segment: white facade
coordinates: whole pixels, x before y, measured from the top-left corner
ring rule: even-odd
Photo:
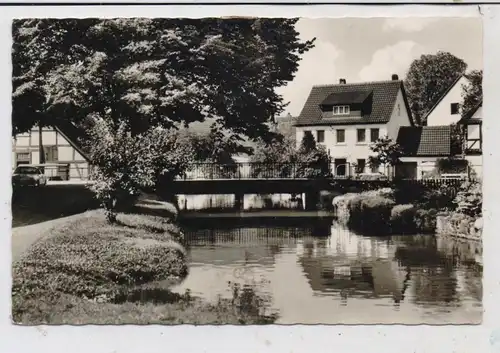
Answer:
[[[62,133],[53,128],[42,128],[42,143],[45,154],[46,173],[50,177],[57,177],[81,180],[87,180],[89,177],[89,163],[77,150]],[[39,133],[39,128],[34,128],[29,132],[17,135],[12,142],[12,167],[14,168],[20,164],[39,164],[40,160]]]
[[[455,82],[455,83],[437,104],[431,109],[426,118],[428,126],[435,126],[455,124],[461,119],[461,113],[459,107],[462,103],[463,99],[462,94],[464,85],[468,84],[469,81],[463,76]]]
[[[400,126],[411,126],[410,117],[405,104],[402,92],[400,88],[389,122],[385,124],[363,124],[307,126],[296,128],[296,137],[297,147],[299,146],[306,131],[311,131],[317,142],[323,145],[329,152],[332,160],[338,159],[339,160],[345,159],[348,165],[356,164],[359,165],[359,160],[365,160],[366,165],[365,172],[370,172],[368,166],[368,157],[374,153],[370,150],[372,130],[378,128],[378,137],[382,137],[386,136],[396,141]],[[338,130],[344,130],[344,142],[337,142]],[[364,130],[365,137],[364,141],[358,141],[358,130]],[[323,141],[318,141],[318,131],[323,131],[324,139]],[[376,170],[372,170],[371,172],[376,172]]]
[[[409,164],[414,164],[416,167],[416,179],[420,180],[426,178],[427,176],[432,174],[435,169],[436,164],[437,160],[444,158],[445,157],[427,157],[414,156],[410,157],[401,157],[400,160],[402,163]]]

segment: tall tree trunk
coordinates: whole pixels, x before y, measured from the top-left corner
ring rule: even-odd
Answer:
[[[40,123],[38,124],[39,132],[39,164],[44,164],[45,162],[45,155],[43,146],[42,129],[42,124]]]

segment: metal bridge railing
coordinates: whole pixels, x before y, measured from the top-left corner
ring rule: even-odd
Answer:
[[[249,162],[245,163],[226,164],[208,163],[193,163],[183,175],[177,179],[194,180],[235,179],[301,179],[325,176],[329,175],[330,166],[327,164],[301,163],[257,163]]]

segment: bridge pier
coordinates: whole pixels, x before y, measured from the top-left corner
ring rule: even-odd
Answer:
[[[239,211],[243,211],[244,209],[244,195],[245,194],[237,192],[239,193],[235,193],[235,209]]]
[[[316,211],[320,198],[320,193],[317,191],[307,191],[305,194],[305,210],[310,211]]]

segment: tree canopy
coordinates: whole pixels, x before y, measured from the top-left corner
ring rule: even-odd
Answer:
[[[465,75],[469,82],[461,88],[463,89],[462,95],[463,99],[462,108],[462,117],[469,113],[472,109],[476,108],[482,102],[483,94],[482,90],[483,70],[473,70]]]
[[[237,136],[272,138],[273,134],[266,123],[282,111],[286,104],[275,88],[284,85],[294,77],[301,54],[312,48],[314,40],[302,42],[294,26],[298,19],[169,19],[121,18],[117,19],[22,19],[13,22],[13,134],[29,130],[34,124],[49,125],[56,119],[69,119],[78,124],[101,119],[108,121],[117,129],[119,125],[133,135],[145,132],[148,128],[158,126],[169,129],[177,125],[213,119],[215,128],[224,129]]]
[[[450,85],[466,72],[467,65],[463,60],[447,52],[438,52],[437,54],[429,55],[423,55],[412,62],[405,79],[405,88],[414,120],[418,124],[425,124],[426,122],[422,120],[430,110],[438,101],[450,86]]]
[[[376,141],[370,145],[370,150],[375,153],[373,156],[369,156],[368,163],[371,167],[375,167],[377,168],[382,165],[385,166],[394,166],[399,163],[400,159],[403,155],[403,152],[401,146],[388,137],[386,136],[380,138]]]

